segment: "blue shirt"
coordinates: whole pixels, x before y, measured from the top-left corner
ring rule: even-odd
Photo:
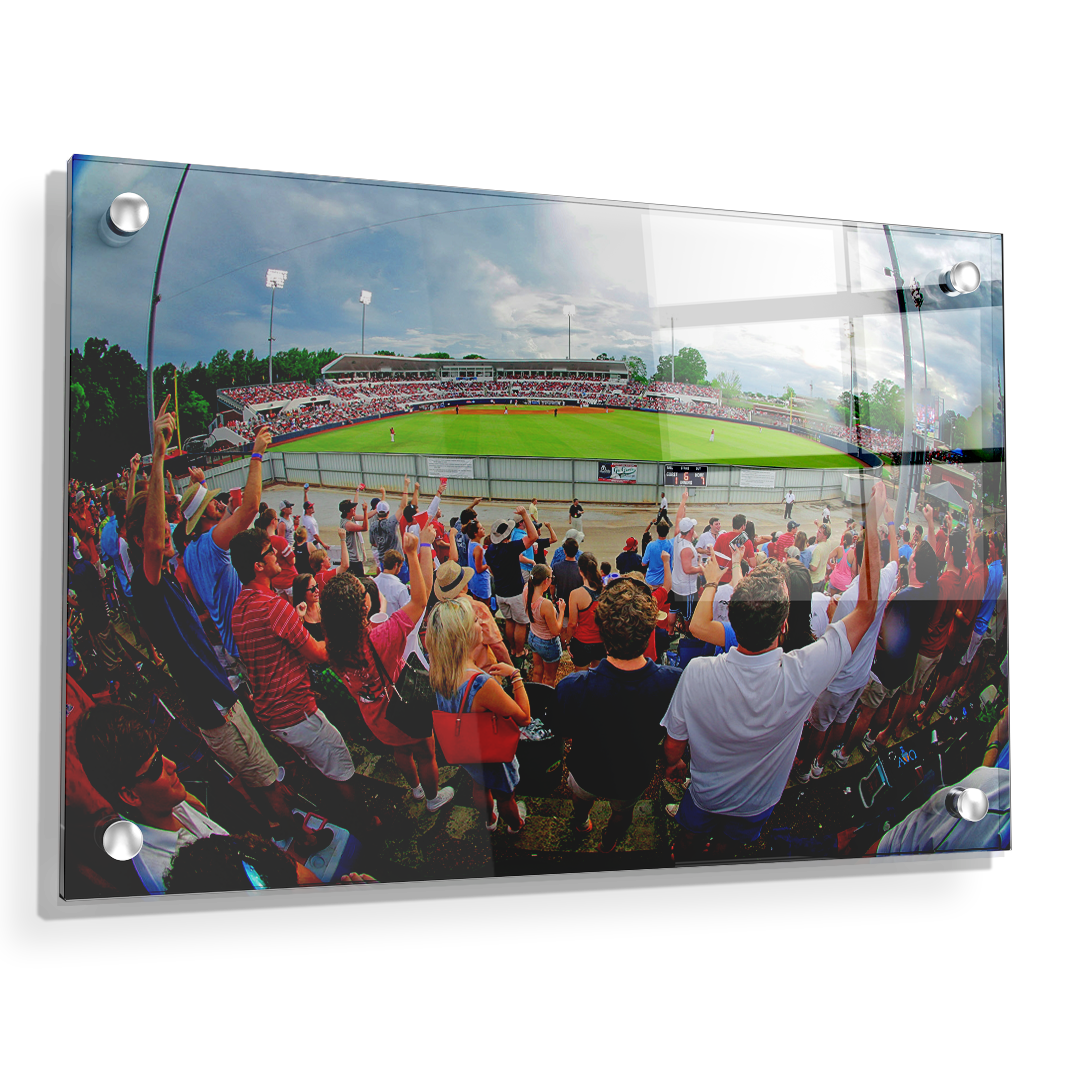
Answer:
[[[973,626],[973,633],[985,634],[987,628],[994,611],[1001,590],[1003,578],[1003,570],[1000,560],[996,560],[988,564],[988,582],[982,604]]]
[[[223,646],[228,654],[238,658],[238,652],[231,628],[232,610],[243,586],[231,563],[229,552],[218,545],[209,529],[186,546],[183,555],[183,565],[219,632]]]
[[[123,566],[123,562],[120,555],[117,517],[114,515],[108,519],[101,532],[101,549],[109,559],[116,570],[123,593],[128,598],[132,597],[131,586]]]
[[[673,542],[667,538],[660,538],[650,542],[645,550],[642,560],[647,584],[655,588],[663,585],[664,571],[662,559],[662,552],[666,550],[669,554],[669,561],[673,556]]]
[[[909,563],[912,555],[913,549],[909,544],[905,543],[899,547],[898,551],[899,555],[909,560]]]

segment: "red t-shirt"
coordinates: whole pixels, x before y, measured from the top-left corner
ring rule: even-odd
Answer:
[[[713,549],[722,570],[720,583],[729,583],[731,579],[731,541],[742,533],[742,529],[721,533],[716,539]],[[742,549],[742,558],[753,568],[754,548],[752,541],[748,540]]]
[[[338,568],[331,567],[321,571],[315,575],[315,579],[321,590],[338,572]]]
[[[938,579],[939,594],[931,620],[924,634],[919,650],[921,654],[931,657],[939,655],[943,652],[948,642],[955,612],[962,598],[965,582],[965,573],[954,568],[948,568]]]
[[[299,652],[310,636],[292,605],[277,594],[255,585],[247,585],[241,591],[232,610],[232,632],[253,687],[255,712],[258,719],[272,728],[289,727],[301,722],[317,708],[308,673],[308,663]]]
[[[948,534],[942,526],[935,534],[934,541],[935,552],[939,560],[945,559],[945,554],[948,541]]]
[[[277,554],[279,563],[283,568],[281,572],[273,578],[272,584],[275,589],[282,590],[290,588],[297,575],[294,560],[286,563],[286,556],[291,554],[292,549],[285,537],[276,534],[269,537],[270,543]]]
[[[667,616],[670,612],[669,595],[668,590],[661,586],[653,589],[653,596],[657,603],[659,612]],[[649,637],[644,654],[646,659],[657,660],[656,634],[655,630]]]

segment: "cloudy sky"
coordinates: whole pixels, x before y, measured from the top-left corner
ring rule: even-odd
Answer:
[[[373,293],[366,320],[365,351],[476,353],[495,358],[559,358],[567,356],[566,305],[575,305],[570,345],[573,357],[640,355],[651,369],[673,343],[699,348],[712,374],[735,370],[745,389],[773,394],[789,383],[799,392],[834,397],[848,387],[851,359],[846,317],[779,318],[786,297],[833,297],[849,288],[873,293],[892,288],[885,236],[879,225],[843,228],[834,223],[610,205],[592,202],[193,168],[179,200],[162,272],[154,361],[194,365],[222,348],[267,354],[270,293],[264,283],[267,268],[288,270],[288,282],[274,302],[275,351],[292,347],[360,351],[362,288]],[[182,168],[78,158],[73,176],[71,340],[76,347],[89,336],[106,337],[145,363],[147,312],[161,237]],[[983,308],[926,311],[922,317],[928,384],[946,398],[946,406],[968,415],[994,381],[986,361],[992,328]],[[987,234],[893,228],[901,272],[907,279],[970,258],[988,280],[996,249]],[[855,341],[859,383],[903,378],[901,334],[895,313],[862,317]],[[150,222],[130,244],[110,249],[97,238],[98,221],[116,193],[139,192],[150,205]],[[770,300],[766,316],[732,319],[723,304]],[[922,338],[917,315],[910,321],[916,386],[923,384]]]

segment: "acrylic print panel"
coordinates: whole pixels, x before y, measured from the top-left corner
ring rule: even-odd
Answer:
[[[1010,827],[1001,235],[75,156],[71,161],[65,815],[61,894],[73,898],[569,873],[812,857],[841,859],[1008,848]]]

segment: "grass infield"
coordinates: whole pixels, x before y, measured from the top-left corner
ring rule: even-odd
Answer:
[[[559,407],[557,419],[551,406],[511,406],[505,416],[502,406],[469,406],[456,415],[452,408],[367,421],[274,445],[290,451],[405,453],[453,456],[501,456],[627,460],[797,468],[862,468],[860,462],[851,456],[787,432],[706,418],[591,408]],[[390,427],[395,428],[395,443],[390,443]],[[709,441],[714,428],[715,440]]]

